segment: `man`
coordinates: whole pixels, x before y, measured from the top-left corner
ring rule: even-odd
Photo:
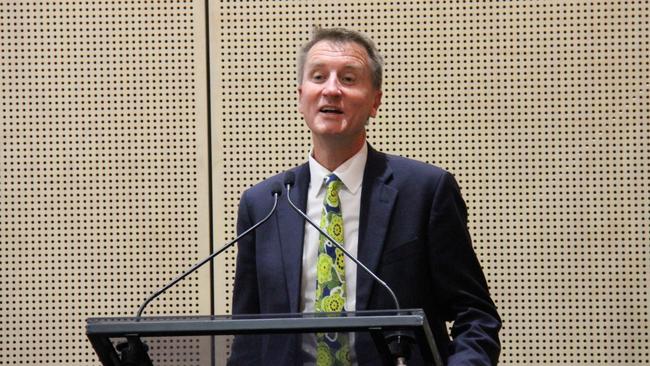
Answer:
[[[370,117],[375,117],[381,102],[382,60],[371,41],[358,33],[343,29],[318,29],[299,57],[299,110],[312,134],[312,149],[307,163],[293,169],[296,182],[290,194],[297,206],[330,232],[395,291],[402,308],[421,308],[425,311],[443,360],[450,365],[496,365],[500,347],[498,337],[501,322],[488,292],[486,281],[472,247],[466,223],[467,211],[454,178],[442,169],[416,161],[378,152],[367,143],[365,127]],[[239,243],[232,314],[280,313],[343,310],[394,309],[390,295],[310,226],[282,200],[274,217]],[[348,337],[335,335],[323,338],[269,336],[247,341],[236,340],[231,363],[277,365],[312,363],[318,354],[319,363],[378,365],[378,355],[368,336]],[[274,182],[283,182],[283,174],[267,179],[244,192],[239,206],[238,231],[244,231],[267,214],[271,206],[270,191]],[[446,322],[453,322],[451,338],[447,332]],[[415,353],[410,364],[423,364]],[[340,351],[351,344],[353,348],[349,353]]]

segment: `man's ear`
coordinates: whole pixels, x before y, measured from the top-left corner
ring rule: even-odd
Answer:
[[[300,85],[297,87],[298,95],[298,111],[301,113],[303,113],[302,96],[302,85]]]
[[[370,112],[370,116],[374,118],[377,115],[378,109],[381,103],[382,91],[378,89],[375,93],[374,98],[373,105]]]

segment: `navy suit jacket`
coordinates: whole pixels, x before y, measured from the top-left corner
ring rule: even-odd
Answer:
[[[425,312],[443,360],[449,365],[496,365],[500,349],[498,334],[502,322],[489,295],[486,281],[473,249],[467,226],[467,210],[453,175],[437,167],[410,159],[385,154],[369,148],[362,186],[358,249],[358,258],[390,286],[396,294],[402,308],[422,308]],[[283,198],[278,205],[277,213],[247,237],[239,242],[232,310],[234,314],[282,313],[299,312],[304,228],[305,223]],[[287,365],[300,364],[301,346],[299,337],[268,336],[256,338],[254,342],[234,342],[232,364],[269,365]],[[244,192],[240,201],[237,229],[241,232],[263,218],[272,207],[271,188],[275,181],[282,184],[284,175],[280,174],[265,180]],[[365,272],[357,270],[357,310],[378,309],[395,309],[391,296]],[[301,210],[305,211],[310,177],[308,163],[292,169],[297,181],[291,192],[292,199]],[[376,365],[378,356],[369,337],[359,337],[355,345],[359,364]],[[410,365],[423,364],[416,353]],[[446,322],[454,322],[450,335],[447,331]]]

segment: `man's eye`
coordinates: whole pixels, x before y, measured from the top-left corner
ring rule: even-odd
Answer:
[[[355,77],[351,75],[347,75],[342,77],[342,81],[345,83],[353,83],[356,79]]]
[[[319,81],[323,79],[323,75],[321,74],[313,74],[312,77],[313,80]]]

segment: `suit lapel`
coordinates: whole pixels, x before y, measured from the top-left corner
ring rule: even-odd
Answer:
[[[388,185],[393,173],[387,163],[385,155],[378,152],[369,146],[368,155],[363,181],[359,227],[358,259],[372,271],[376,272],[382,253],[385,239],[397,193],[396,189]],[[277,222],[281,245],[284,274],[288,292],[290,312],[299,312],[303,246],[304,238],[304,219],[294,212],[287,202],[283,200],[277,211]],[[310,176],[308,164],[303,164],[295,169],[296,183],[291,192],[291,197],[296,206],[304,212],[306,208]],[[361,269],[357,269],[357,293],[356,310],[363,310],[367,308],[372,289],[375,283],[374,279]]]
[[[387,184],[393,175],[384,154],[380,153],[369,147],[368,152],[368,157],[364,173],[359,226],[359,237],[358,254],[359,260],[363,263],[372,271],[376,273],[383,249],[385,239],[395,201],[398,191]],[[376,282],[364,270],[357,268],[357,293],[356,310],[366,310],[373,286]]]
[[[280,236],[284,274],[288,292],[290,312],[298,312],[300,301],[301,274],[304,234],[304,219],[291,208],[288,202],[284,199],[281,206],[278,207],[277,223]],[[296,182],[294,186],[291,190],[291,198],[295,205],[304,212],[306,208],[307,196],[310,176],[309,171],[308,164],[303,164],[294,171],[296,175]]]

